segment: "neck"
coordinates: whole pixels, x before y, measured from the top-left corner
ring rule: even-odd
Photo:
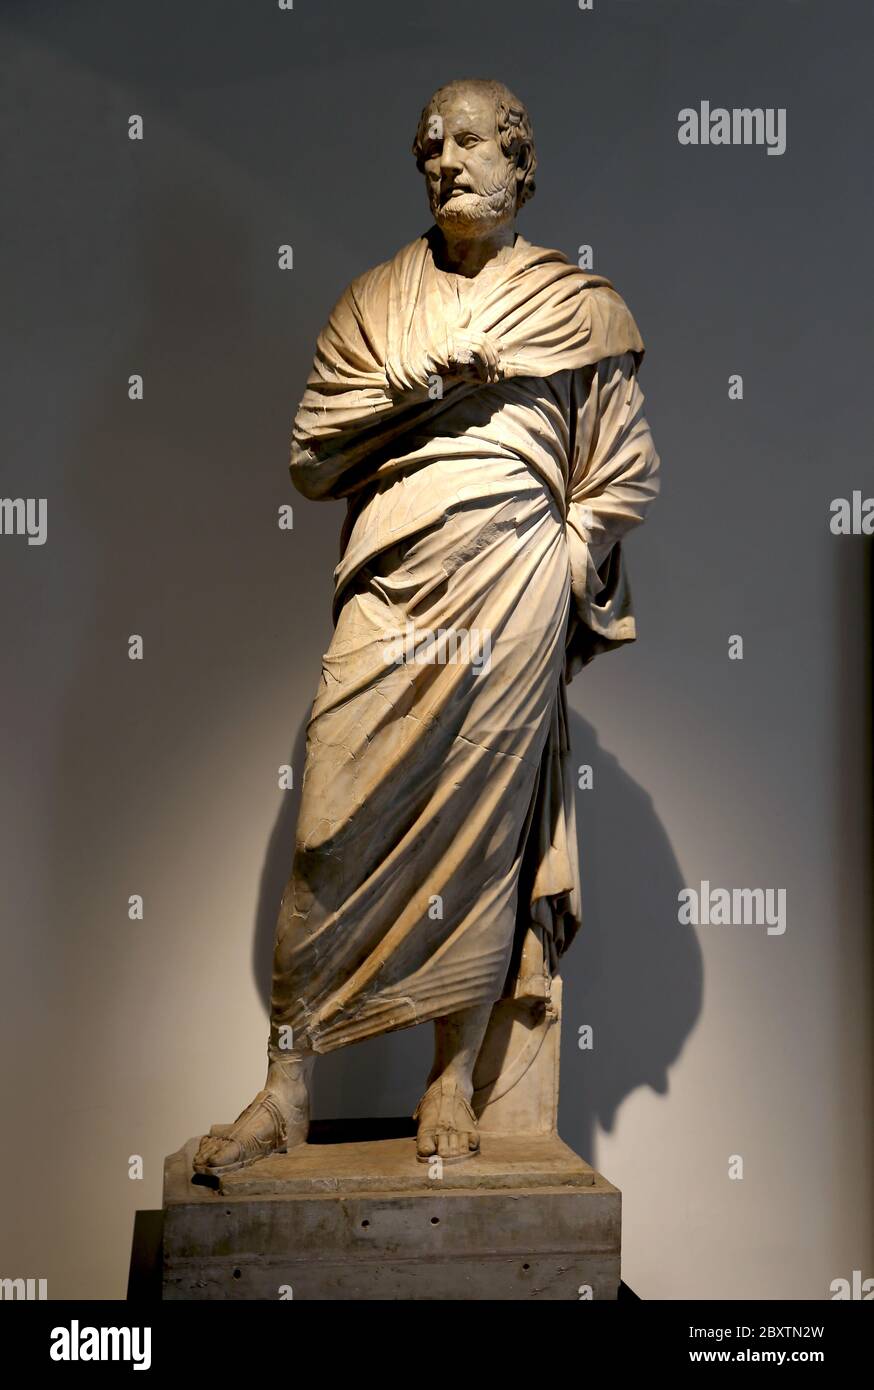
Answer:
[[[499,224],[484,233],[473,233],[470,228],[448,229],[438,229],[435,251],[435,260],[440,268],[463,276],[474,277],[487,264],[500,255],[504,260],[516,241],[515,221],[511,220]]]

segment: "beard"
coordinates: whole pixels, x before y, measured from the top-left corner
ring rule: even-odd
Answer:
[[[512,217],[516,208],[516,183],[514,166],[510,165],[506,180],[488,187],[457,193],[453,196],[443,194],[441,187],[429,187],[429,201],[433,218],[440,229],[459,231],[476,228],[485,231]]]

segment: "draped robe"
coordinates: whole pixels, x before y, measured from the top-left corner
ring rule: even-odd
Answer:
[[[658,465],[636,375],[644,347],[631,314],[609,282],[518,236],[510,253],[467,280],[437,268],[433,229],[348,286],[318,340],[315,361],[294,425],[290,468],[293,482],[309,498],[347,498],[333,609],[335,626],[310,717],[294,862],[276,925],[270,1055],[285,1055],[280,1028],[291,1025],[294,1046],[324,1053],[347,1043],[488,1003],[519,988],[521,934],[535,928],[548,976],[580,926],[580,888],[567,724],[566,683],[596,655],[636,638],[622,539],[645,515],[658,490]],[[447,324],[487,333],[501,356],[502,380],[492,384],[436,379],[434,351]],[[440,645],[439,633],[472,635],[470,649]]]

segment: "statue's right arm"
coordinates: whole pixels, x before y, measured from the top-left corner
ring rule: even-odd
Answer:
[[[290,457],[290,474],[295,487],[310,500],[348,496],[373,478],[378,470],[392,467],[384,452],[393,441],[441,411],[450,396],[501,378],[497,351],[485,334],[440,321],[425,340],[417,338],[397,360],[388,354],[385,315],[388,270],[384,265],[354,281],[338,300],[318,341],[313,367],[295,420]],[[438,378],[442,384],[439,393],[434,390]]]

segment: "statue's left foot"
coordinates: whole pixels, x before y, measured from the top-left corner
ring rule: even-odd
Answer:
[[[430,1086],[420,1101],[412,1118],[419,1121],[417,1135],[417,1159],[427,1163],[437,1155],[445,1162],[457,1162],[474,1157],[479,1150],[479,1135],[476,1117],[466,1097],[453,1077],[444,1075]]]

